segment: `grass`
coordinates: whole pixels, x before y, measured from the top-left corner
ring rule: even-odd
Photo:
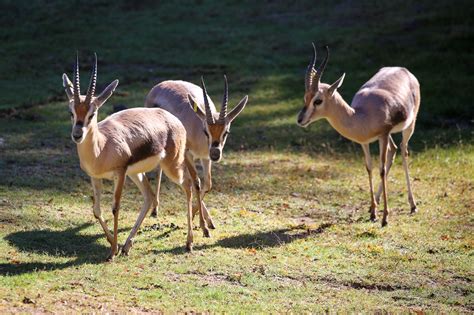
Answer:
[[[111,6],[104,1],[92,1],[91,10],[81,2],[1,1],[0,10],[10,12],[0,18],[3,58],[0,62],[0,83],[5,87],[0,98],[0,312],[142,312],[146,311],[279,312],[367,311],[378,312],[474,312],[473,229],[474,182],[473,111],[469,95],[472,30],[468,25],[472,7],[462,2],[392,2],[328,3],[238,2],[197,1],[193,4],[120,1]],[[79,164],[73,143],[69,140],[70,126],[60,79],[62,72],[70,74],[76,48],[80,50],[82,64],[87,71],[92,50],[99,53],[99,83],[102,87],[117,76],[121,81],[117,94],[100,110],[103,119],[115,103],[141,107],[145,94],[157,82],[165,78],[182,78],[196,82],[202,73],[216,102],[222,88],[222,73],[228,74],[232,106],[248,92],[251,103],[234,123],[221,163],[214,165],[214,189],[206,198],[217,226],[209,240],[196,229],[195,250],[191,255],[184,251],[186,228],[183,193],[167,180],[163,184],[159,218],[146,218],[129,257],[118,257],[114,263],[104,263],[109,250],[101,228],[92,216],[91,187]],[[325,77],[332,82],[344,71],[348,74],[341,91],[346,100],[381,66],[389,64],[405,65],[419,78],[423,90],[419,123],[411,142],[410,170],[420,213],[410,216],[403,170],[398,156],[389,177],[390,224],[386,229],[368,221],[368,184],[360,147],[340,137],[326,122],[319,122],[304,130],[294,124],[303,93],[303,72],[308,61],[311,41],[330,44],[332,53]],[[137,188],[127,181],[121,213],[119,238],[123,243],[138,214],[141,198]],[[112,184],[107,182],[102,208],[106,218],[111,221]],[[449,93],[454,85],[459,93]],[[83,88],[88,76],[84,70]]]

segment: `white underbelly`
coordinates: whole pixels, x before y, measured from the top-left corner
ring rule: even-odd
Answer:
[[[127,175],[132,174],[145,173],[153,170],[159,165],[161,160],[164,158],[164,151],[163,154],[153,156],[140,161],[135,163],[128,166],[126,173]]]
[[[101,172],[103,173],[94,172],[94,167],[92,167],[86,163],[83,163],[81,160],[81,169],[89,176],[93,178],[102,179],[113,179],[114,175],[114,173],[113,171]]]
[[[377,136],[375,137],[373,137],[361,142],[359,141],[355,141],[361,144],[369,144],[379,139],[379,137]]]

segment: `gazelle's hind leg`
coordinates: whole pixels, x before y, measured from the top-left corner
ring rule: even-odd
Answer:
[[[380,154],[380,173],[382,184],[383,189],[384,209],[383,217],[382,222],[382,227],[386,226],[388,223],[389,208],[388,204],[387,187],[387,157],[389,142],[389,135],[384,135],[379,138]]]
[[[156,170],[157,174],[156,181],[157,179],[156,197],[156,204],[153,208],[151,214],[152,217],[157,217],[157,210],[159,207],[159,199],[161,183],[162,175],[162,170],[160,166],[158,166]]]
[[[128,175],[137,186],[140,190],[144,198],[144,202],[141,210],[136,222],[131,231],[122,249],[122,254],[128,255],[130,249],[133,244],[133,239],[141,225],[148,211],[153,204],[155,200],[155,196],[144,172],[138,174],[132,174]]]
[[[391,136],[389,136],[389,144],[387,158],[386,175],[388,176],[389,173],[393,162],[395,158],[396,154],[397,147]],[[380,199],[382,192],[382,183],[380,183],[378,190],[375,196],[376,203],[378,204],[380,203]]]
[[[371,215],[370,216],[371,221],[376,221],[377,219],[376,213],[378,204],[376,200],[375,200],[373,187],[372,170],[372,160],[371,158],[369,144],[362,144],[362,146],[364,154],[366,169],[368,173],[369,179],[370,194],[371,200],[371,205],[369,211]]]
[[[192,205],[192,190],[194,184],[199,184],[197,188],[199,187],[198,191],[200,190],[200,183],[196,172],[194,175],[198,181],[193,181],[191,178],[189,169],[193,169],[188,166],[189,162],[183,155],[181,159],[179,154],[178,157],[166,157],[162,162],[161,166],[165,174],[174,182],[181,186],[185,192],[187,205],[187,211],[188,233],[186,248],[188,251],[192,251],[193,238],[192,221],[193,212]],[[196,193],[196,198],[198,198],[198,204],[200,204],[200,194]],[[206,233],[205,229],[203,233]],[[207,234],[209,232],[207,229]]]
[[[408,165],[408,154],[409,156],[408,147],[408,143],[414,131],[415,125],[414,121],[407,129],[403,130],[402,135],[402,139],[401,146],[403,166],[404,168],[407,185],[408,195],[408,200],[410,205],[411,213],[417,212],[416,203],[412,192],[409,174]]]
[[[118,170],[114,177],[114,199],[112,209],[113,214],[114,218],[114,227],[113,240],[111,246],[111,252],[107,260],[113,260],[114,256],[118,253],[118,223],[120,204],[123,187],[125,179],[125,170]]]

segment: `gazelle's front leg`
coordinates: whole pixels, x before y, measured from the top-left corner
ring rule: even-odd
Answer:
[[[104,232],[109,243],[112,244],[113,242],[113,237],[103,217],[102,216],[100,206],[100,201],[102,189],[102,179],[92,178],[91,176],[91,181],[93,189],[93,212],[95,217],[99,222],[104,231]]]
[[[202,200],[201,196],[201,186],[200,181],[194,162],[193,158],[190,152],[187,150],[185,164],[187,169],[187,173],[191,180],[195,191],[196,191],[196,196],[197,212],[199,213],[200,225],[203,231],[203,235],[206,237],[210,237],[209,230],[207,224],[207,220],[205,220],[204,209]],[[194,217],[194,210],[191,216]]]
[[[203,200],[206,193],[207,193],[211,190],[212,186],[212,182],[211,169],[212,163],[210,159],[202,159],[201,162],[203,169],[203,176],[204,174],[203,182],[203,186],[201,190],[201,200]],[[208,210],[203,201],[201,205],[204,216],[205,219],[209,228],[214,229],[215,229],[215,226]]]
[[[382,222],[382,228],[388,224],[387,218],[388,220],[389,211],[387,195],[387,171],[386,164],[387,160],[388,142],[389,142],[388,135],[384,135],[379,138],[380,156],[380,173],[382,184],[383,189],[384,209],[383,217]]]
[[[122,249],[122,254],[128,255],[130,249],[132,245],[133,239],[141,225],[148,211],[154,202],[155,196],[153,192],[146,176],[144,173],[128,175],[137,186],[140,190],[144,198],[144,202],[138,218],[129,235]]]
[[[370,220],[374,222],[378,219],[376,214],[377,208],[377,204],[376,200],[374,196],[373,182],[372,175],[372,160],[371,158],[369,144],[362,144],[362,146],[364,154],[366,169],[368,173],[370,190],[371,204],[369,212],[370,212]]]
[[[153,217],[157,217],[157,210],[159,207],[159,199],[160,191],[162,176],[162,170],[160,166],[158,166],[156,170],[157,174],[156,181],[157,179],[156,197],[156,204],[153,209],[151,213],[152,218]]]
[[[201,159],[201,164],[203,168],[203,184],[201,192],[201,196],[203,196],[211,190],[212,186],[212,178],[211,169],[212,163],[210,159]]]
[[[125,179],[125,170],[118,170],[114,177],[114,199],[113,203],[112,210],[114,217],[114,229],[113,240],[111,246],[111,252],[107,260],[113,260],[114,256],[118,253],[118,222],[120,203],[123,187]]]

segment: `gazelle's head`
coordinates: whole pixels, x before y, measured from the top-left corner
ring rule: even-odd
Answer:
[[[337,90],[342,84],[345,74],[342,75],[337,81],[330,85],[320,82],[323,73],[327,64],[329,56],[329,50],[327,46],[325,46],[326,52],[326,57],[321,63],[317,70],[315,69],[316,57],[316,49],[313,42],[313,55],[306,72],[305,81],[304,105],[298,115],[297,122],[301,127],[306,127],[314,121],[327,117],[328,111],[335,99],[334,97]]]
[[[248,99],[248,95],[242,98],[238,105],[227,114],[228,96],[228,86],[226,76],[224,76],[224,94],[220,112],[213,113],[210,107],[207,93],[203,78],[201,78],[201,83],[203,94],[205,109],[204,113],[196,101],[191,95],[188,95],[190,104],[203,121],[203,131],[208,140],[209,148],[209,156],[212,161],[218,162],[222,157],[222,153],[227,137],[230,132],[230,127],[233,120],[237,117],[247,104]]]
[[[71,135],[72,140],[78,144],[82,142],[93,124],[97,124],[97,111],[107,100],[112,94],[120,81],[116,80],[109,84],[99,96],[94,96],[97,79],[97,56],[95,53],[95,57],[90,81],[86,96],[80,95],[79,64],[78,57],[77,55],[74,71],[74,82],[73,84],[65,73],[63,75],[63,85],[69,101],[69,108],[72,124],[73,125]]]

